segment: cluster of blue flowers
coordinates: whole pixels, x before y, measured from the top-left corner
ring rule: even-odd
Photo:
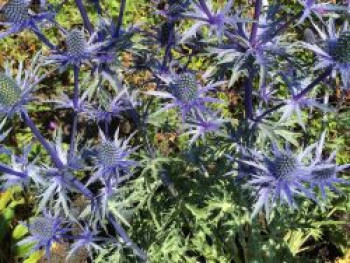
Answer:
[[[284,203],[293,208],[298,207],[298,198],[310,199],[324,209],[327,188],[337,193],[341,193],[335,184],[349,184],[338,175],[350,166],[336,164],[334,151],[327,159],[323,153],[326,132],[322,132],[321,139],[297,154],[287,142],[282,150],[273,131],[296,116],[301,130],[306,130],[303,113],[314,108],[324,113],[334,111],[328,104],[328,93],[333,92],[332,83],[340,72],[342,92],[350,88],[350,32],[346,16],[350,11],[349,6],[318,3],[314,0],[300,1],[302,12],[285,20],[280,18],[281,6],[270,5],[264,0],[254,0],[254,15],[250,18],[244,7],[229,0],[222,6],[213,4],[211,0],[184,0],[152,1],[155,16],[162,21],[158,28],[144,28],[143,24],[124,29],[123,23],[126,1],[122,0],[118,20],[112,20],[101,14],[102,10],[98,0],[95,6],[100,18],[93,24],[81,0],[75,0],[85,26],[65,29],[56,21],[56,15],[61,9],[41,0],[39,11],[34,12],[27,0],[9,0],[1,9],[4,20],[0,24],[5,28],[0,34],[0,40],[28,29],[45,45],[49,52],[39,52],[30,63],[19,62],[16,69],[12,63],[1,65],[6,69],[0,72],[0,112],[3,119],[1,141],[10,133],[4,128],[10,119],[17,118],[29,128],[33,135],[50,157],[50,163],[43,163],[38,155],[35,159],[29,158],[33,145],[26,146],[21,153],[2,144],[0,154],[11,155],[11,164],[0,164],[2,191],[14,186],[35,188],[38,195],[38,215],[27,224],[29,235],[17,245],[34,243],[33,250],[44,249],[48,258],[55,242],[67,241],[72,243],[68,258],[81,248],[87,249],[91,256],[104,245],[125,243],[144,261],[148,255],[131,240],[108,205],[109,198],[118,192],[118,188],[143,166],[135,158],[139,148],[145,147],[152,158],[152,148],[145,134],[141,147],[133,147],[132,143],[138,132],[146,133],[150,124],[149,119],[159,114],[179,112],[179,132],[188,137],[188,147],[206,142],[207,137],[229,142],[235,146],[237,156],[226,159],[233,167],[239,164],[239,169],[232,168],[230,175],[242,175],[244,188],[249,189],[255,202],[252,206],[252,218],[263,211],[268,219],[274,208]],[[64,91],[56,98],[48,102],[56,110],[69,109],[72,113],[69,145],[63,143],[61,126],[56,128],[54,143],[44,136],[28,112],[28,105],[36,105],[34,93],[53,72],[60,74],[67,71],[73,71],[74,85],[72,94]],[[234,136],[227,131],[234,129],[232,120],[219,109],[227,108],[225,100],[218,95],[234,88],[240,93],[244,111],[239,122],[247,124],[239,136]],[[149,72],[155,89],[141,92],[129,88],[124,74],[136,72],[140,68]],[[130,115],[138,131],[124,139],[113,121]],[[315,65],[305,69],[296,67],[292,57],[300,50],[314,52]],[[79,135],[80,122],[92,123],[100,135],[93,140],[86,140]],[[301,28],[306,22],[314,27],[305,29],[305,40],[290,43],[289,30],[293,25]],[[43,33],[43,28],[57,28],[65,43],[65,49],[57,45]],[[190,68],[192,60],[204,54],[210,63],[205,73]],[[81,195],[86,201],[89,216],[74,213],[74,197]],[[130,68],[123,68],[120,58],[125,52],[133,55],[134,63]],[[316,97],[316,88],[321,89],[322,85],[327,87],[324,98]],[[150,105],[156,100],[161,107],[151,114]],[[115,228],[116,238],[106,233],[107,225]],[[280,87],[287,87],[287,97],[281,97]],[[259,136],[268,137],[264,145],[257,143]],[[184,54],[182,47],[192,50],[189,54]],[[133,35],[139,35],[138,43],[134,43]],[[87,80],[81,77],[87,72],[91,74]],[[139,47],[143,45],[152,45],[149,49]]]

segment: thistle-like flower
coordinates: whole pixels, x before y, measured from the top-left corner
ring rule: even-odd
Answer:
[[[30,10],[30,1],[24,0],[9,0],[6,4],[2,6],[1,10],[0,10],[4,17],[4,21],[0,23],[0,25],[7,27],[7,31],[0,33],[0,39],[5,37],[9,35],[15,34],[24,30],[29,29],[40,34],[40,31],[37,24],[46,20],[49,21],[53,21],[55,14],[52,12],[45,12],[38,14],[33,14]]]
[[[325,200],[326,198],[326,189],[327,187],[336,193],[342,193],[333,184],[344,184],[349,185],[350,181],[343,179],[338,177],[338,173],[339,173],[350,167],[350,164],[338,165],[336,163],[336,151],[330,154],[330,156],[325,160],[322,155],[326,133],[327,132],[323,132],[321,139],[317,146],[316,151],[315,157],[313,161],[315,167],[312,171],[309,177],[309,181],[312,187],[317,187],[321,190],[322,199]]]
[[[97,39],[97,32],[91,35],[87,42],[84,31],[75,28],[66,33],[65,37],[66,41],[66,51],[53,51],[53,54],[47,57],[47,61],[46,64],[56,63],[60,64],[60,71],[64,71],[69,65],[73,65],[80,66],[84,62],[88,62],[97,61],[100,54],[101,48],[105,43],[97,42],[99,43],[94,43]]]
[[[30,236],[26,237],[21,241],[16,244],[19,246],[34,243],[33,251],[41,249],[45,249],[46,255],[49,259],[51,254],[51,248],[54,243],[60,241],[63,235],[69,231],[69,229],[63,227],[63,221],[61,218],[52,215],[48,213],[44,213],[44,215],[39,217],[34,218],[28,225],[24,224],[28,227]]]
[[[327,30],[323,30],[316,25],[316,24],[312,22],[319,35],[320,40],[313,44],[303,42],[302,45],[306,48],[314,52],[318,58],[318,62],[315,67],[315,69],[319,69],[328,67],[332,66],[334,70],[339,72],[343,83],[343,87],[346,89],[350,89],[350,32],[346,23],[340,29],[338,33],[336,30],[334,19],[330,19],[327,26]]]
[[[244,162],[256,169],[252,178],[248,181],[248,185],[250,185],[254,188],[257,195],[257,200],[254,206],[252,217],[254,217],[264,206],[267,218],[269,216],[271,209],[278,201],[286,203],[292,208],[296,208],[297,205],[294,199],[294,196],[302,193],[307,197],[317,202],[317,201],[313,193],[303,186],[303,182],[307,180],[308,176],[312,173],[313,165],[306,166],[302,161],[310,152],[315,147],[313,145],[306,148],[304,151],[297,155],[293,154],[290,149],[281,150],[276,147],[273,152],[273,158],[264,156],[256,152],[253,152],[251,157],[255,162],[243,161]]]
[[[26,105],[31,99],[31,93],[40,81],[47,76],[38,77],[38,73],[40,65],[38,62],[39,56],[39,52],[33,60],[33,61],[28,70],[23,70],[23,62],[20,62],[19,66],[17,70],[17,74],[15,77],[14,70],[11,63],[7,65],[4,72],[0,72],[0,113],[7,115],[8,117],[12,117],[14,114],[19,113],[24,110]]]
[[[101,130],[99,132],[102,140],[100,144],[96,148],[95,167],[95,171],[93,176],[89,180],[87,184],[89,184],[97,180],[99,180],[106,185],[109,186],[112,184],[117,184],[124,179],[121,179],[129,174],[131,169],[137,165],[137,162],[129,159],[130,155],[136,150],[136,148],[132,148],[128,145],[133,135],[129,135],[131,136],[125,140],[119,139],[119,130],[118,128],[114,136],[114,140],[107,139]]]
[[[183,123],[185,123],[187,116],[191,113],[194,117],[197,111],[210,113],[210,112],[205,105],[206,102],[220,103],[221,100],[209,97],[205,95],[208,91],[213,91],[217,87],[225,83],[224,81],[209,84],[203,87],[199,84],[194,74],[189,72],[186,72],[166,78],[162,78],[169,86],[170,92],[150,91],[145,93],[149,95],[153,95],[158,97],[172,100],[172,102],[165,105],[160,111],[165,111],[171,108],[176,107],[180,109]]]

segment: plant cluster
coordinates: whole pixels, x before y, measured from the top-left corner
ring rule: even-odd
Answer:
[[[326,221],[337,210],[334,201],[346,197],[349,183],[341,174],[350,166],[346,157],[337,162],[337,150],[346,151],[346,144],[332,146],[328,143],[335,135],[329,119],[342,114],[344,103],[339,101],[350,90],[350,3],[334,4],[311,0],[296,0],[293,13],[287,3],[265,0],[245,1],[155,0],[148,2],[147,22],[125,24],[128,2],[121,0],[117,14],[113,17],[103,1],[95,0],[85,5],[81,0],[74,0],[83,24],[66,28],[57,17],[68,4],[40,0],[36,6],[25,0],[9,0],[0,8],[3,17],[0,41],[28,32],[42,44],[41,50],[33,55],[29,61],[9,61],[1,65],[0,80],[1,145],[0,186],[3,193],[15,191],[24,197],[24,206],[32,208],[15,229],[24,233],[18,237],[16,247],[28,246],[27,256],[43,250],[45,258],[50,259],[58,243],[67,247],[66,259],[69,263],[81,251],[96,262],[117,262],[126,257],[129,262],[259,262],[258,257],[275,262],[285,260],[281,239],[262,233],[261,227],[275,227],[280,232],[297,228],[297,232],[288,232],[285,238],[290,244],[298,239],[300,246],[289,247],[293,256],[305,249],[306,243],[323,237],[315,215]],[[22,141],[23,148],[12,145],[9,138],[20,136],[19,126],[30,132],[30,138]],[[52,113],[48,131],[35,110],[42,107]],[[66,87],[56,79],[69,79]],[[56,121],[55,116],[64,116],[65,121]],[[295,226],[286,214],[294,216]],[[303,224],[313,231],[306,233]]]

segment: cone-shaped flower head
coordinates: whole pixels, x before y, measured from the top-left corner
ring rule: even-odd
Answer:
[[[183,123],[185,123],[188,116],[193,114],[197,111],[211,113],[213,113],[206,107],[205,103],[222,103],[222,101],[218,99],[210,97],[205,93],[215,90],[215,88],[226,83],[225,81],[218,82],[214,83],[210,83],[203,87],[196,79],[196,75],[191,72],[184,72],[180,74],[168,75],[162,76],[162,80],[168,85],[168,92],[154,91],[145,92],[148,94],[163,98],[171,99],[172,101],[164,106],[161,111],[176,107],[180,109]]]
[[[350,63],[350,31],[346,31],[341,33],[338,39],[334,40],[329,40],[327,44],[328,53],[331,55],[334,60],[340,63]]]
[[[27,225],[29,232],[30,236],[27,237],[18,243],[19,246],[26,244],[30,244],[34,242],[35,246],[33,247],[32,252],[43,248],[45,249],[46,255],[49,259],[50,255],[50,251],[53,244],[61,239],[63,234],[67,233],[69,229],[63,227],[61,218],[52,215],[46,212],[44,215],[36,218],[31,222]]]
[[[272,161],[268,160],[267,165],[268,169],[273,176],[278,179],[290,179],[291,177],[294,173],[297,168],[298,170],[298,163],[296,159],[291,155],[285,154],[287,153],[281,153],[283,154],[276,156]]]
[[[26,22],[29,18],[28,9],[28,4],[26,1],[22,0],[10,0],[10,1],[6,3],[2,9],[3,14],[6,21],[9,22],[18,24]]]
[[[192,101],[197,98],[198,94],[198,87],[196,77],[194,74],[190,73],[183,73],[179,75],[179,76],[172,88],[173,88],[173,92],[176,97],[180,100],[184,102],[188,102]]]
[[[58,224],[58,222],[54,219],[56,218],[46,217],[37,217],[33,222],[29,224],[29,230],[31,234],[34,237],[45,242],[45,241],[49,242],[55,235],[57,230]]]
[[[14,80],[3,73],[0,73],[0,107],[3,108],[10,108],[16,105],[16,104],[21,98],[21,93],[22,93],[20,88]]]
[[[119,137],[119,128],[116,132],[113,140],[107,139],[101,130],[100,135],[102,139],[101,143],[96,147],[96,171],[94,175],[90,178],[87,184],[89,184],[97,180],[99,180],[109,186],[113,183],[118,183],[123,180],[121,177],[125,176],[130,173],[131,168],[137,165],[137,162],[129,159],[131,154],[135,151],[135,148],[131,148],[128,144],[131,139],[133,135],[131,135],[127,140],[121,140]],[[112,179],[116,177],[116,180]]]
[[[2,15],[3,19],[0,21],[0,25],[5,27],[6,29],[0,33],[0,39],[1,39],[13,34],[16,34],[26,29],[32,30],[36,33],[40,31],[39,24],[45,21],[53,21],[55,13],[45,7],[45,3],[41,3],[40,8],[40,13],[35,13],[31,12],[30,7],[30,0],[8,0],[7,3],[2,6],[0,11]],[[43,40],[41,36],[41,40]]]
[[[72,29],[68,34],[66,40],[68,54],[72,56],[73,57],[80,57],[84,56],[87,44],[84,34],[84,32],[78,29]]]
[[[92,61],[98,62],[100,57],[99,56],[100,50],[103,45],[105,45],[105,42],[96,42],[98,36],[97,32],[94,33],[87,39],[84,31],[77,28],[74,28],[67,32],[66,33],[65,38],[66,46],[66,50],[54,50],[52,54],[47,57],[47,64],[55,63],[61,64],[60,72],[62,72],[66,69],[68,65],[75,65],[79,66],[83,63],[91,64]]]
[[[336,193],[342,194],[341,190],[336,188],[335,184],[342,184],[349,185],[350,183],[349,181],[339,176],[339,173],[342,172],[350,167],[350,164],[336,165],[336,151],[334,151],[327,159],[323,159],[324,155],[322,154],[325,140],[326,138],[326,132],[323,133],[317,147],[315,157],[313,161],[315,164],[308,181],[312,187],[316,187],[320,190],[323,200],[327,199],[326,198],[326,187]]]
[[[101,143],[101,144],[98,148],[98,159],[100,164],[106,167],[110,167],[118,165],[120,159],[123,152],[120,148],[118,148],[115,144],[108,141],[105,141]]]
[[[313,144],[297,155],[292,152],[287,146],[286,149],[280,149],[275,146],[273,152],[273,156],[271,157],[264,156],[257,152],[253,152],[251,157],[255,162],[248,162],[249,165],[253,165],[256,169],[253,173],[253,177],[248,182],[249,185],[253,186],[257,195],[257,200],[254,206],[254,210],[251,216],[255,216],[261,209],[265,208],[267,218],[271,210],[278,202],[282,203],[286,203],[292,208],[296,208],[297,206],[294,196],[302,194],[313,201],[317,202],[317,200],[312,192],[306,188],[303,184],[311,174],[313,167],[312,165],[304,165],[302,161],[310,152],[314,148]]]

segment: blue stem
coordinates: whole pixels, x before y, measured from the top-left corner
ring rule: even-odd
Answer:
[[[56,46],[50,42],[50,40],[41,32],[39,28],[36,25],[32,27],[33,31],[39,39],[41,41],[50,48],[56,50],[57,48],[57,46]]]
[[[199,0],[199,3],[203,10],[206,14],[207,15],[209,20],[211,21],[213,18],[213,16],[208,7],[205,0]]]
[[[73,72],[74,70],[74,87],[73,102],[74,112],[72,125],[71,136],[69,152],[69,159],[70,159],[74,158],[74,154],[76,142],[76,137],[78,120],[79,102],[79,66],[74,65]]]
[[[117,222],[112,214],[109,214],[108,217],[110,223],[112,224],[116,231],[120,236],[126,244],[129,248],[130,247],[134,250],[135,254],[139,256],[143,261],[145,261],[147,260],[147,256],[144,251],[143,251],[134,243],[132,241],[126,232],[121,225]]]
[[[126,5],[126,0],[122,0],[120,7],[118,18],[116,26],[116,31],[115,31],[113,36],[114,38],[118,38],[120,34],[120,30],[122,25],[123,19],[124,14]]]
[[[249,119],[253,119],[253,79],[254,75],[252,71],[253,70],[249,70],[249,74],[245,82],[245,91],[244,98],[245,108],[246,118]]]
[[[331,73],[333,69],[332,65],[325,70],[325,72],[318,77],[303,90],[299,93],[293,97],[296,100],[298,100],[304,96],[308,93],[318,84],[327,78]]]
[[[82,0],[75,0],[75,2],[78,8],[83,20],[85,28],[87,29],[91,36],[93,34],[94,30],[89,18],[86,10],[84,4],[83,6]]]
[[[22,117],[24,120],[27,126],[30,128],[34,135],[37,139],[50,155],[52,160],[57,168],[61,170],[65,169],[65,167],[61,160],[59,158],[54,148],[47,142],[25,110],[24,109],[21,113]],[[94,194],[83,184],[75,177],[69,173],[64,173],[65,177],[65,179],[69,182],[77,189],[83,194],[92,200],[94,198]]]
[[[4,165],[0,164],[0,172],[9,174],[17,176],[23,178],[27,177],[27,175],[25,173],[16,171],[12,169],[11,168]]]
[[[253,23],[251,32],[250,39],[251,44],[254,44],[256,40],[258,28],[259,26],[259,18],[261,13],[262,7],[262,0],[256,0],[255,4],[254,19],[255,21]]]
[[[56,151],[54,149],[46,140],[43,136],[38,129],[35,124],[29,116],[26,110],[23,110],[21,113],[22,116],[26,125],[30,128],[34,135],[37,139],[47,151],[51,157],[53,159],[52,160],[58,168],[62,168],[65,166],[64,165],[59,158]]]

